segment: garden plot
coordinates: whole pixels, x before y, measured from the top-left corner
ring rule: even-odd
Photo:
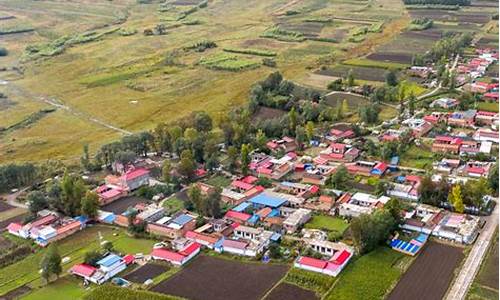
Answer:
[[[415,300],[424,299],[431,300],[439,300],[443,298],[454,275],[454,271],[464,257],[463,249],[430,241],[428,245],[418,257],[406,273],[402,277],[387,299],[392,300],[400,299]]]
[[[384,76],[386,72],[385,70],[379,68],[359,67],[355,67],[339,65],[332,68],[328,68],[324,70],[319,70],[314,73],[327,76],[338,77],[342,78],[346,77],[351,69],[355,79],[365,80],[370,81],[384,81]]]
[[[128,274],[123,277],[125,279],[132,282],[142,284],[148,279],[152,279],[165,272],[169,270],[169,267],[163,265],[151,263],[149,263],[143,266],[142,266]]]
[[[185,268],[170,278],[161,282],[152,289],[152,291],[181,297],[196,300],[200,299],[223,300],[229,299],[250,300],[256,300],[261,298],[276,282],[282,278],[287,271],[288,266],[284,265],[280,265],[253,263],[244,263],[227,259],[216,258],[202,255],[196,259]]]
[[[271,108],[267,107],[259,106],[256,111],[252,117],[252,120],[265,120],[279,118],[286,114],[288,112],[279,109]]]
[[[340,104],[341,104],[344,99],[347,100],[348,104],[351,109],[356,109],[361,106],[369,104],[368,103],[368,99],[364,97],[359,95],[341,92],[336,92],[323,97],[325,98],[325,103],[330,106],[335,107]]]
[[[133,196],[129,196],[117,200],[113,202],[102,207],[102,210],[112,212],[115,214],[122,214],[130,207],[132,207],[139,203],[146,203],[150,201],[144,198]]]
[[[319,299],[314,292],[309,290],[304,289],[296,285],[285,283],[281,283],[275,288],[271,292],[264,300],[281,300],[285,299],[304,300],[314,300]]]
[[[449,10],[420,9],[422,10],[410,10],[410,14],[412,18],[429,18],[437,21],[448,22],[469,23],[484,24],[488,23],[491,19],[491,15],[487,13],[475,12],[447,11]]]
[[[304,37],[315,37],[319,36],[322,30],[325,26],[325,24],[320,22],[302,22],[298,23],[278,23],[277,25],[278,27],[287,31],[297,32],[301,33]]]
[[[367,59],[375,61],[392,62],[403,64],[410,64],[412,60],[413,55],[411,53],[393,52],[377,52],[370,54],[366,57]]]

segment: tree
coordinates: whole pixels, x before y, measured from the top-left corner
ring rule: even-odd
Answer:
[[[390,212],[384,209],[378,209],[371,215],[363,214],[351,221],[351,233],[354,245],[359,254],[364,254],[371,251],[386,240],[390,234],[396,227],[396,223]]]
[[[339,78],[334,81],[330,82],[327,86],[327,89],[334,91],[341,91],[343,85],[342,78]]]
[[[58,278],[61,271],[62,273],[61,258],[55,243],[51,243],[41,261],[40,267],[42,271],[41,274],[45,281],[48,282],[51,276],[52,275],[56,275]]]
[[[81,209],[82,215],[83,215],[89,218],[93,218],[97,217],[98,213],[99,205],[99,199],[98,195],[94,192],[90,191],[87,191],[85,195],[86,196],[82,198],[81,203]]]
[[[40,211],[48,207],[48,203],[47,199],[43,193],[39,191],[32,191],[27,195],[26,200],[28,204],[29,211],[34,215]]]
[[[247,144],[243,144],[241,148],[241,168],[243,175],[247,175],[248,174],[250,159],[250,152],[252,151],[251,146],[252,145]]]
[[[196,168],[196,164],[194,160],[193,155],[191,151],[186,149],[182,151],[179,164],[178,167],[178,172],[188,181],[189,181],[194,177],[194,173]]]
[[[105,241],[102,246],[103,250],[106,252],[113,252],[114,250],[114,246],[112,242],[110,241]]]
[[[488,182],[491,189],[496,193],[498,193],[499,185],[499,163],[497,162],[493,167],[489,174],[488,178]]]
[[[341,120],[343,117],[343,105],[340,103],[338,103],[336,108],[335,117],[336,120]]]
[[[342,190],[347,188],[347,184],[349,180],[349,175],[347,169],[344,165],[340,165],[335,172],[329,177],[328,184],[333,188]]]
[[[212,129],[212,123],[213,123],[211,118],[206,112],[202,111],[203,112],[198,112],[195,114],[194,121],[194,126],[197,131],[202,132],[210,132]]]
[[[306,132],[307,140],[311,141],[314,137],[314,122],[310,121],[306,123]]]
[[[268,249],[269,251],[269,256],[274,259],[278,259],[281,258],[281,254],[280,247],[277,243],[271,243]]]
[[[163,182],[168,183],[171,181],[171,170],[172,172],[171,164],[169,160],[165,160],[163,163],[162,168],[162,178]]]
[[[68,216],[74,216],[80,214],[81,206],[81,200],[84,196],[87,190],[82,180],[78,177],[65,174],[61,182],[61,197],[64,215],[65,214]]]
[[[220,204],[221,193],[220,189],[216,189],[216,190],[209,193],[206,200],[207,204],[207,210],[205,214],[212,217],[216,218],[220,218],[222,214]]]
[[[237,168],[238,152],[237,148],[233,146],[229,146],[227,150],[228,159],[227,157],[228,163],[228,169],[232,172]]]
[[[203,199],[200,188],[196,185],[192,184],[188,191],[188,197],[190,201],[193,205],[193,207],[200,215],[204,215],[206,211],[206,201]]]
[[[409,112],[411,116],[413,116],[415,112],[415,106],[416,98],[412,91],[409,97],[408,104],[408,106]]]
[[[91,165],[89,152],[89,148],[88,144],[85,144],[83,147],[83,154],[81,158],[80,159],[82,167],[86,170],[90,170],[91,169],[90,166]]]
[[[392,69],[388,71],[387,71],[385,75],[385,81],[387,85],[392,86],[396,86],[398,85],[398,81],[396,73],[396,71]]]
[[[262,129],[259,129],[256,134],[255,137],[255,144],[256,148],[260,150],[263,150],[267,147],[265,147],[267,140],[267,138],[265,134]]]
[[[449,196],[449,201],[453,206],[456,212],[463,213],[465,208],[463,202],[461,187],[458,183],[457,185],[453,186],[453,187]]]
[[[295,112],[295,107],[292,107],[292,108],[288,114],[289,120],[289,128],[293,135],[295,134],[295,130],[297,125],[297,120],[298,116],[296,110]]]
[[[402,206],[400,200],[399,200],[395,198],[391,198],[384,206],[384,209],[388,211],[394,219],[395,220],[397,224],[401,224],[403,220],[402,215]]]
[[[354,76],[353,71],[354,70],[350,69],[347,74],[346,79],[346,80],[347,87],[353,87],[355,84],[355,80]]]
[[[85,253],[84,258],[84,263],[95,267],[97,266],[97,262],[101,259],[102,255],[99,251],[93,250],[94,251],[89,251]]]

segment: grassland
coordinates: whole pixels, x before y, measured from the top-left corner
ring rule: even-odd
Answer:
[[[330,231],[334,231],[338,232],[342,234],[349,226],[347,222],[342,219],[334,217],[322,215],[317,215],[312,218],[305,226],[305,228],[314,229],[320,229]]]
[[[52,107],[44,99],[53,99],[65,107],[28,126],[0,136],[0,162],[16,160],[42,160],[48,158],[76,160],[80,154],[83,144],[89,144],[92,152],[102,144],[116,139],[123,133],[103,126],[102,122],[131,132],[152,128],[158,121],[171,120],[185,116],[193,110],[205,110],[215,116],[245,102],[251,85],[273,70],[261,65],[261,56],[274,54],[279,70],[290,80],[301,80],[322,58],[336,54],[339,58],[350,53],[338,50],[356,48],[356,53],[366,49],[364,43],[353,44],[342,38],[334,37],[338,43],[334,44],[311,40],[291,43],[260,37],[267,30],[284,23],[284,30],[297,31],[306,37],[328,38],[357,27],[370,26],[387,20],[381,33],[369,33],[366,42],[372,46],[378,35],[389,36],[396,33],[392,20],[398,22],[402,6],[399,0],[383,0],[375,7],[355,2],[306,0],[290,4],[284,9],[282,1],[212,1],[206,7],[194,9],[175,5],[168,9],[157,4],[139,4],[133,0],[62,2],[18,0],[5,0],[0,5],[2,12],[16,17],[16,21],[31,25],[36,31],[28,34],[6,35],[5,44],[10,54],[1,60],[2,65],[10,67],[22,66],[24,72],[20,74],[11,70],[0,73],[0,79],[14,80],[0,89],[18,104],[0,111],[0,127],[8,126],[41,109]],[[83,32],[108,32],[84,43],[75,43],[45,58],[19,63],[27,46],[45,45],[67,36],[82,38]],[[180,50],[196,41],[205,40],[209,36],[219,47],[202,53]],[[146,29],[154,28],[159,24],[164,24],[168,34],[147,36],[142,33]],[[205,57],[224,55],[235,55],[213,64],[198,63]],[[330,15],[345,17],[331,22],[310,22]],[[244,49],[246,53],[225,53],[223,49]],[[282,15],[282,9],[301,12],[295,15]],[[138,33],[123,36],[120,32],[131,28]],[[175,56],[173,63],[165,60],[168,55]],[[229,77],[226,70],[233,71]]]

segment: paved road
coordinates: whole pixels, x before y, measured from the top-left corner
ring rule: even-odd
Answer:
[[[497,205],[492,214],[488,217],[485,225],[478,238],[472,248],[467,258],[458,275],[444,300],[464,300],[469,289],[479,269],[493,236],[494,232],[498,225],[499,209],[499,205]]]

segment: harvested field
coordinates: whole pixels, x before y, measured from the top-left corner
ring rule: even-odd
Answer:
[[[285,23],[277,24],[280,28],[288,31],[299,32],[303,34],[304,36],[309,37],[317,37],[321,32],[324,26],[324,23],[316,22],[305,22],[301,23]]]
[[[14,207],[3,201],[0,201],[0,212],[6,211],[11,209],[14,208]]]
[[[13,242],[6,238],[2,236],[0,236],[0,250],[2,250],[10,248],[13,244]]]
[[[401,34],[401,36],[406,37],[417,39],[423,39],[435,41],[440,40],[443,34],[443,31],[438,29],[428,29],[430,30],[416,31],[406,31]]]
[[[165,272],[170,268],[166,266],[158,264],[150,263],[147,264],[143,266],[142,266],[128,274],[124,276],[124,279],[135,283],[139,283],[141,284],[145,282],[146,280],[155,278],[157,276]]]
[[[438,243],[431,241],[423,251],[417,258],[410,268],[403,276],[389,296],[389,300],[403,299],[410,300],[418,300],[422,299],[431,300],[439,300],[443,298],[453,277],[455,268],[459,265],[464,256],[463,249]]]
[[[302,300],[310,300],[319,299],[313,291],[308,290],[304,289],[292,284],[282,283],[272,290],[272,292],[264,300],[283,300],[287,299]]]
[[[327,76],[342,77],[346,77],[349,71],[352,70],[355,79],[365,80],[372,81],[384,81],[384,76],[386,72],[384,69],[376,68],[362,67],[340,66],[335,67],[326,69],[327,70],[319,70],[314,73]]]
[[[203,2],[203,0],[177,0],[170,3],[173,5],[180,6],[196,6]]]
[[[476,7],[488,7],[497,8],[498,6],[498,1],[492,1],[478,0],[475,0],[471,1],[471,6]]]
[[[112,212],[115,214],[121,214],[125,212],[129,207],[132,207],[139,203],[144,202],[149,202],[149,200],[144,198],[133,196],[129,196],[117,200],[113,202],[102,207],[102,210]]]
[[[328,95],[324,97],[325,99],[325,103],[333,107],[337,106],[339,102],[340,103],[345,99],[346,99],[351,110],[353,109],[357,110],[358,106],[365,105],[368,101],[368,99],[364,98],[365,97],[359,95],[341,92],[336,92]]]
[[[245,263],[201,255],[184,269],[169,279],[161,282],[152,289],[152,291],[173,295],[195,300],[200,299],[223,300],[229,299],[250,300],[254,300],[259,299],[287,272],[288,266],[282,265],[265,265],[257,263]]]
[[[270,119],[279,118],[286,114],[288,112],[278,109],[260,106],[259,107],[252,117],[253,120],[263,120]]]
[[[265,48],[278,49],[286,46],[286,43],[270,39],[262,38],[255,38],[257,39],[252,39],[246,40],[241,43],[241,47],[252,48]]]
[[[445,21],[463,23],[469,23],[486,24],[491,20],[491,16],[489,14],[485,13],[462,12],[442,10],[410,10],[410,14],[412,18],[421,18],[426,17],[438,21]]]
[[[399,53],[379,52],[380,53],[374,52],[376,53],[369,54],[366,58],[370,60],[379,61],[394,62],[398,63],[407,64],[411,63],[413,54],[408,53]]]

